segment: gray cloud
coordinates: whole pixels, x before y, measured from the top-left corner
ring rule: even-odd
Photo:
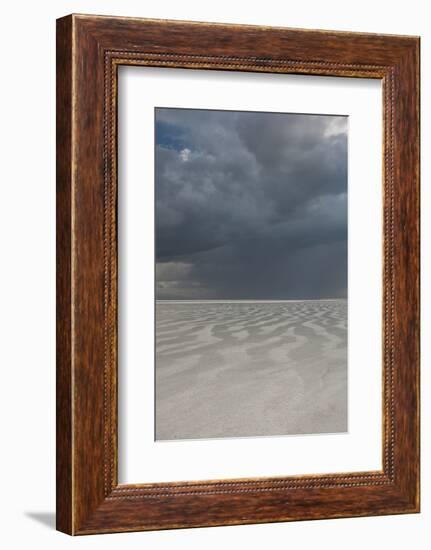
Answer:
[[[344,297],[347,293],[347,117],[238,112],[166,109],[156,109],[156,210],[157,298],[162,299],[239,299],[243,298],[278,299]]]

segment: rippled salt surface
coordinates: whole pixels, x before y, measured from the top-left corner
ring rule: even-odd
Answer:
[[[343,432],[347,430],[347,300],[329,300],[325,301],[259,302],[178,302],[158,301],[156,305],[156,439],[162,440],[260,436]]]

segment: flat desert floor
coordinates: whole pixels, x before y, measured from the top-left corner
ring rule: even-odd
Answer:
[[[343,300],[313,301],[239,302],[158,301],[156,305],[156,440],[165,440],[264,436],[345,432],[347,428],[347,301]]]

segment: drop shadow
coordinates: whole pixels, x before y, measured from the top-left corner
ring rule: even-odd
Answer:
[[[25,516],[32,519],[37,522],[51,529],[55,529],[56,523],[56,517],[54,512],[25,512]]]

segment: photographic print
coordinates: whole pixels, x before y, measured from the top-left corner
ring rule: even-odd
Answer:
[[[156,303],[155,410],[155,440],[175,440],[333,433],[347,432],[347,284],[348,116],[335,115],[155,108]]]
[[[56,529],[78,535],[415,513],[420,512],[420,37],[412,36],[71,14],[57,20],[56,319]]]

